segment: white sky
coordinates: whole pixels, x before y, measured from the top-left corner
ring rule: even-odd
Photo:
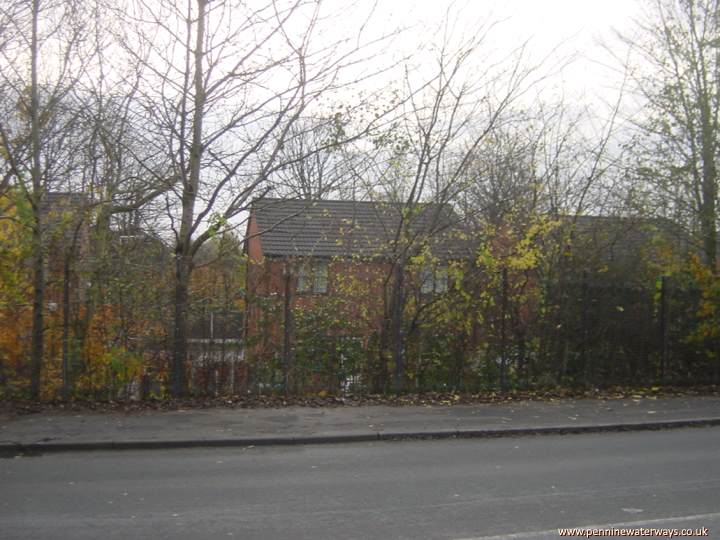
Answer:
[[[444,18],[449,8],[462,12],[461,22],[470,28],[478,21],[486,20],[499,21],[492,33],[492,46],[500,53],[507,53],[529,39],[533,60],[540,61],[557,48],[557,55],[565,58],[574,56],[575,60],[553,79],[552,86],[561,86],[567,95],[584,95],[588,98],[598,95],[610,100],[620,84],[619,66],[610,60],[601,43],[606,43],[623,57],[624,51],[614,38],[616,30],[632,34],[633,22],[641,11],[639,0],[476,0],[454,2],[439,0],[379,0],[377,20],[386,21],[387,28],[405,25],[414,28],[401,39],[409,51]],[[372,6],[373,0],[360,0]]]

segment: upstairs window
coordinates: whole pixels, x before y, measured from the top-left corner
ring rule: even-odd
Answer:
[[[297,288],[297,292],[310,292],[311,288],[311,276],[310,269],[308,264],[302,264],[299,268],[298,273]]]
[[[447,292],[448,288],[448,271],[447,267],[440,267],[435,270],[435,279],[434,284],[436,293],[443,293]]]
[[[307,262],[301,265],[298,270],[297,292],[302,293],[326,293],[328,282],[328,266],[326,261],[319,260],[315,260],[311,262]]]
[[[420,290],[421,294],[438,294],[447,292],[448,288],[448,271],[447,267],[439,267],[435,268],[429,267],[424,267],[420,272]]]
[[[313,293],[323,293],[327,292],[328,276],[328,267],[326,262],[319,262],[314,265],[313,270]]]
[[[423,267],[420,272],[420,290],[422,294],[429,294],[433,293],[434,289],[434,281],[433,272],[432,268],[428,267]]]

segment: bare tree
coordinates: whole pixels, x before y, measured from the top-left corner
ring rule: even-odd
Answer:
[[[278,159],[285,165],[277,171],[272,180],[276,192],[285,196],[310,200],[325,199],[337,195],[347,184],[349,160],[353,157],[346,152],[347,144],[344,138],[343,118],[339,114],[329,119],[319,118],[305,118],[293,124],[286,137]]]
[[[114,18],[114,8],[100,1],[94,4],[87,37],[92,61],[92,71],[73,88],[78,101],[85,104],[76,113],[85,135],[81,158],[82,168],[73,185],[74,192],[84,194],[86,205],[92,217],[84,224],[89,230],[87,251],[93,255],[84,261],[82,270],[88,284],[80,317],[75,323],[76,350],[83,351],[98,306],[107,305],[114,293],[118,275],[134,275],[134,270],[124,266],[126,262],[131,266],[137,261],[117,260],[118,241],[134,240],[133,244],[146,247],[157,239],[151,223],[157,221],[159,209],[156,199],[174,186],[177,180],[165,151],[162,137],[147,124],[145,104],[140,98],[144,64],[136,61],[116,62],[121,49],[114,31],[120,21]],[[163,273],[163,268],[156,268],[158,275]],[[127,306],[117,305],[119,311]]]
[[[450,226],[453,220],[450,204],[468,185],[468,171],[479,146],[496,129],[504,114],[532,84],[537,71],[526,66],[523,46],[502,59],[493,61],[486,52],[492,24],[486,23],[468,39],[458,39],[457,22],[450,11],[440,33],[440,43],[429,47],[434,61],[417,70],[406,69],[404,90],[408,98],[404,113],[392,130],[375,141],[381,146],[373,176],[377,183],[375,194],[384,200],[398,213],[385,250],[389,261],[389,270],[384,281],[384,320],[379,347],[381,371],[386,371],[391,360],[394,367],[394,389],[402,393],[405,383],[404,332],[404,317],[407,301],[407,269],[411,260],[420,254]]]
[[[706,264],[713,272],[717,272],[718,182],[717,161],[720,130],[717,123],[720,106],[720,6],[716,0],[654,0],[647,3],[647,17],[638,23],[637,36],[622,36],[639,61],[627,67],[646,106],[636,123],[637,130],[633,148],[636,161],[630,176],[631,181],[642,186],[633,188],[655,211],[686,223],[698,235]]]
[[[315,32],[324,22],[320,2],[312,0],[269,0],[262,4],[190,0],[182,5],[168,1],[148,3],[140,0],[124,14],[131,22],[124,42],[126,52],[145,66],[139,94],[152,129],[161,136],[176,184],[163,198],[173,236],[175,257],[174,332],[172,363],[172,394],[181,396],[186,390],[188,288],[197,250],[211,237],[238,226],[238,217],[247,209],[252,198],[268,192],[270,175],[280,167],[280,154],[293,126],[324,95],[347,83],[340,76],[362,58],[357,51],[365,51],[363,35],[330,43],[315,43]]]
[[[5,111],[0,117],[0,139],[5,166],[3,185],[11,181],[24,192],[32,209],[32,270],[33,308],[30,393],[33,398],[39,398],[44,351],[45,268],[45,237],[47,230],[45,219],[45,195],[53,186],[57,187],[70,171],[74,162],[72,132],[76,117],[63,108],[67,97],[83,72],[82,40],[86,30],[84,4],[75,2],[56,3],[40,0],[24,1],[18,0],[4,4],[0,11],[0,26],[8,37],[0,50],[2,62],[2,87]]]

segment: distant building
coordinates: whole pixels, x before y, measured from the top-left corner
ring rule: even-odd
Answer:
[[[683,264],[695,250],[688,234],[678,225],[666,219],[608,216],[578,216],[564,218],[552,237],[553,241],[562,243],[563,256],[560,261],[560,270],[568,280],[611,283],[617,286],[632,286],[654,281],[661,274],[667,272],[669,268]]]
[[[446,267],[449,260],[466,259],[469,253],[457,238],[459,227],[456,215],[448,205],[423,204],[409,210],[391,203],[360,201],[296,200],[258,199],[251,207],[244,249],[248,259],[246,316],[245,327],[251,354],[278,355],[283,345],[284,309],[310,309],[321,301],[337,300],[338,304],[338,317],[367,322],[365,326],[359,322],[354,329],[355,338],[366,341],[382,321],[384,285],[388,278],[393,257],[416,255],[420,246],[426,246],[436,264],[407,279],[425,294],[444,292],[449,287]],[[404,237],[397,236],[402,228]]]
[[[46,303],[51,310],[62,304],[63,289],[67,288],[70,295],[69,302],[74,303],[83,303],[88,286],[77,270],[87,264],[90,256],[90,229],[91,225],[90,202],[86,195],[69,192],[51,192],[44,193],[42,201],[42,220],[46,253],[46,276],[49,286],[46,292]]]

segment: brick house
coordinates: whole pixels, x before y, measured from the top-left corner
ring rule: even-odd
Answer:
[[[467,256],[464,246],[452,241],[458,230],[457,217],[448,205],[423,204],[409,212],[394,204],[365,201],[289,200],[263,198],[252,204],[248,221],[244,250],[248,259],[245,328],[247,351],[250,356],[279,357],[291,347],[286,322],[294,314],[325,310],[338,320],[323,331],[354,338],[365,345],[381,325],[384,315],[384,284],[388,279],[394,257],[415,257],[421,252],[427,253],[433,262],[407,278],[407,285],[425,296],[448,290],[447,262]]]
[[[91,202],[86,195],[69,192],[48,192],[44,194],[41,208],[46,255],[45,262],[45,273],[46,281],[45,300],[47,306],[52,312],[64,304],[64,294],[70,303],[77,304],[84,302],[87,289],[87,280],[80,279],[80,271],[86,267],[90,258],[90,214]]]
[[[641,285],[644,281],[653,280],[660,274],[687,261],[691,254],[699,252],[698,246],[694,246],[689,235],[678,225],[667,219],[656,218],[607,216],[578,216],[564,218],[562,225],[556,230],[553,241],[562,244],[565,256],[560,263],[561,269],[572,282],[586,279],[610,283],[619,286]]]
[[[559,218],[534,240],[544,259],[543,265],[525,270],[511,267],[502,273],[508,277],[500,280],[496,267],[484,264],[476,253],[485,242],[501,260],[506,251],[515,249],[516,242],[503,249],[503,234],[483,238],[481,230],[464,234],[449,207],[422,205],[412,211],[404,240],[394,244],[404,213],[389,203],[261,199],[252,204],[244,249],[248,259],[245,334],[251,371],[255,357],[261,365],[273,365],[276,372],[296,358],[312,365],[304,374],[305,389],[338,388],[328,377],[312,387],[312,374],[342,372],[343,366],[321,351],[342,349],[332,339],[355,338],[366,357],[361,379],[377,389],[374,379],[388,360],[377,359],[379,333],[388,322],[388,281],[393,279],[392,265],[400,250],[411,260],[424,250],[432,255],[429,266],[406,266],[405,286],[409,301],[401,346],[419,389],[426,379],[453,386],[465,380],[469,384],[486,384],[496,370],[498,359],[505,358],[510,376],[529,381],[542,376],[575,381],[649,377],[656,363],[659,310],[656,300],[659,275],[681,270],[694,249],[689,237],[670,221],[643,218],[583,216]],[[417,299],[426,298],[429,306],[435,297],[444,310],[465,310],[471,314],[471,326],[455,327],[454,318],[436,325],[430,312],[429,322],[413,333],[414,315],[420,311]],[[323,335],[330,337],[324,350],[315,343],[302,345]],[[680,314],[682,290],[677,292],[671,312]],[[455,289],[450,282],[453,276],[463,275],[463,287]],[[459,274],[445,270],[459,261],[464,271]]]

